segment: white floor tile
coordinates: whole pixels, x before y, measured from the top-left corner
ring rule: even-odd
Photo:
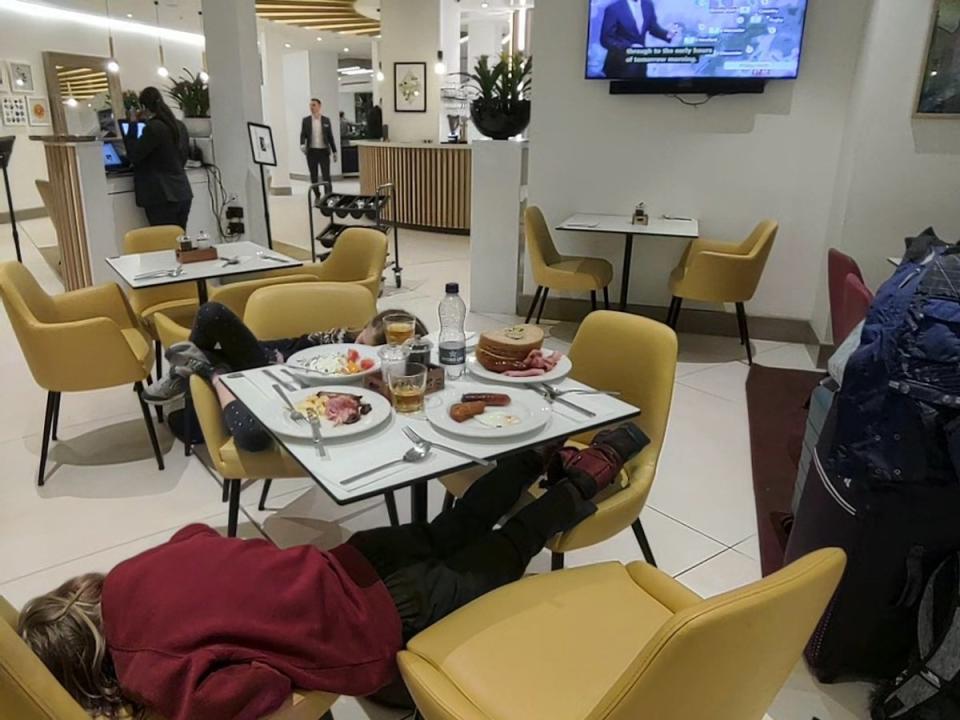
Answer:
[[[843,683],[831,685],[820,684],[813,678],[805,664],[801,661],[794,670],[787,682],[768,712],[770,720],[810,720],[815,717],[819,720],[864,720],[869,717],[869,698],[873,687],[865,683]]]
[[[750,537],[732,548],[742,554],[754,560],[761,561],[759,543],[757,534]]]
[[[406,720],[412,717],[413,713],[409,711],[390,709],[366,699],[340,697],[331,709],[336,720]]]
[[[815,361],[810,349],[804,345],[790,344],[764,353],[755,357],[755,363],[769,367],[805,370],[816,370]]]
[[[678,378],[678,382],[684,385],[736,403],[745,405],[746,401],[745,386],[750,367],[746,363],[738,362],[729,362],[697,372],[686,374]]]
[[[759,562],[733,550],[727,550],[678,576],[677,580],[682,583],[702,597],[707,598],[740,588],[761,579],[761,571]]]

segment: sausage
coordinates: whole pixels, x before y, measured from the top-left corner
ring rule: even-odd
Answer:
[[[461,403],[466,403],[481,402],[488,406],[501,407],[510,405],[511,399],[509,395],[498,393],[469,393],[463,395],[461,399]]]
[[[486,404],[482,402],[468,402],[455,404],[450,407],[449,413],[451,418],[456,422],[461,423],[484,412],[486,408]]]

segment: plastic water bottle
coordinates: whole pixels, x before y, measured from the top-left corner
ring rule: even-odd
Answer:
[[[446,368],[446,377],[453,381],[463,376],[466,358],[466,339],[464,327],[466,314],[465,304],[459,295],[459,283],[447,283],[445,297],[441,300],[438,311],[440,323],[439,346],[439,363]]]

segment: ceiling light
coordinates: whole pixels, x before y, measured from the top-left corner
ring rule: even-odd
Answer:
[[[282,45],[284,45],[284,47],[288,49],[292,47],[292,46],[290,43],[286,42]]]
[[[126,17],[129,18],[133,18],[133,14],[131,13],[126,13]]]
[[[201,70],[199,74],[198,73],[198,78],[204,83],[209,83],[210,77],[208,73],[204,70]]]
[[[120,67],[118,63],[114,60],[110,60],[106,66],[109,73],[115,74],[119,73]]]
[[[349,47],[345,47],[342,52],[349,53],[350,50]]]
[[[480,7],[483,9],[485,9],[489,7],[489,2],[488,2],[485,1],[480,3]]]
[[[447,71],[447,67],[444,61],[443,56],[443,51],[437,51],[437,61],[434,66],[434,71],[436,75],[444,75]]]
[[[382,70],[382,61],[378,65],[378,69],[376,73],[376,78],[378,82],[384,82],[385,76]]]
[[[64,102],[64,104],[71,108],[76,107],[77,107],[78,103],[76,99],[72,97],[68,97]]]
[[[464,44],[468,42],[469,40],[469,35],[464,35],[459,39],[460,44]]]
[[[163,78],[167,78],[169,75],[169,70],[164,66],[159,66],[157,70],[157,75]]]
[[[317,36],[316,39],[318,42],[322,42],[323,41],[323,37],[321,36]]]
[[[509,43],[510,41],[510,35],[508,34],[503,37],[501,41],[501,45],[505,45]]]

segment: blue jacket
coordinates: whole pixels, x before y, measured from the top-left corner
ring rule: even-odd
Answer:
[[[837,403],[837,428],[824,468],[855,495],[891,483],[910,483],[944,485],[958,482],[960,463],[960,248],[931,247],[923,259],[906,260],[878,292],[865,321],[859,348],[849,359]]]

